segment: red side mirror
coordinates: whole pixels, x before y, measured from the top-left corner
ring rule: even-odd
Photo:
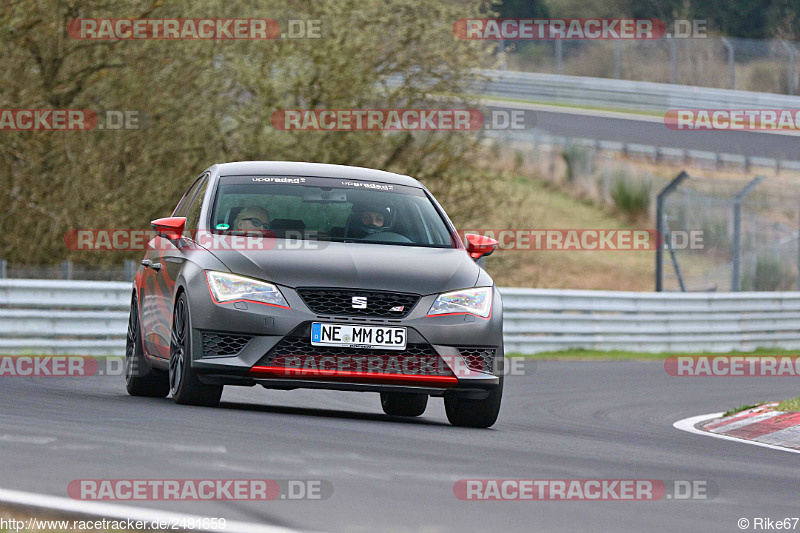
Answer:
[[[169,217],[151,221],[152,226],[160,236],[164,237],[170,240],[176,240],[182,237],[185,225],[186,219],[185,217]]]
[[[470,256],[471,257],[476,260],[484,256],[488,256],[495,251],[498,245],[498,241],[489,237],[477,234],[466,233],[465,235],[466,241],[466,248]]]

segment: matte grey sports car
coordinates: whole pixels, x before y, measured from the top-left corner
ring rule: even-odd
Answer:
[[[479,235],[465,234],[466,246],[437,201],[421,183],[408,176],[357,167],[291,162],[240,162],[214,165],[200,175],[179,202],[171,217],[151,222],[156,232],[134,281],[127,340],[126,381],[130,395],[166,397],[170,392],[177,404],[218,405],[224,385],[261,386],[276,389],[313,388],[380,392],[382,409],[389,415],[418,416],[424,412],[429,396],[443,397],[449,422],[459,426],[489,427],[497,420],[503,388],[502,302],[492,280],[476,261],[494,251],[498,242]]]

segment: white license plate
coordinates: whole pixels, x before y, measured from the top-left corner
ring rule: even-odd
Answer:
[[[391,350],[404,350],[406,346],[406,327],[367,326],[347,324],[317,323],[312,323],[311,334],[311,344],[317,346],[335,346],[357,348],[374,348],[378,347]]]

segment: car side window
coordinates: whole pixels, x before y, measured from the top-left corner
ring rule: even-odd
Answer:
[[[193,198],[191,200],[188,206],[188,210],[186,215],[187,221],[186,219],[185,229],[195,230],[197,229],[206,192],[208,182],[207,176],[202,179],[199,187]]]
[[[179,202],[172,215],[174,217],[186,217],[192,201],[197,190],[207,179],[207,175],[203,174],[195,180],[195,181]]]

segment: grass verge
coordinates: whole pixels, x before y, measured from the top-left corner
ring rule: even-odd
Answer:
[[[501,249],[487,259],[487,270],[499,286],[553,288],[651,291],[653,286],[654,266],[654,251],[573,251],[557,250],[537,251],[524,249]],[[641,224],[634,224],[608,209],[586,200],[579,200],[552,184],[532,176],[505,174],[495,179],[493,194],[500,198],[510,199],[506,207],[481,214],[480,220],[455,221],[457,227],[467,229],[511,229],[524,231],[534,229],[603,229],[608,230],[641,229]]]
[[[731,416],[740,412],[758,407],[765,402],[758,402],[753,404],[747,404],[737,407],[725,412],[722,416],[723,418],[726,417]]]
[[[797,398],[793,398],[781,401],[776,408],[777,410],[781,411],[800,412],[800,397],[795,397]]]
[[[640,115],[664,118],[664,112],[616,107],[589,105],[577,104],[566,102],[540,101],[536,100],[520,99],[490,95],[472,94],[468,96],[475,99],[504,102],[528,104],[551,107],[557,112],[559,107],[564,108],[583,110],[621,113],[635,115]]]

